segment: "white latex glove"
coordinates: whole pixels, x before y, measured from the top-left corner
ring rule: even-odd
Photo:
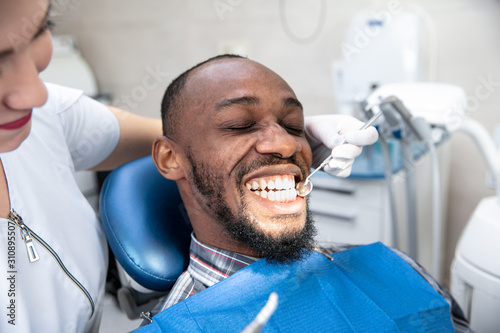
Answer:
[[[334,176],[341,177],[346,177],[350,175],[354,159],[361,154],[363,146],[370,145],[376,142],[378,138],[378,131],[372,126],[364,130],[360,130],[364,123],[351,116],[343,115],[318,115],[314,116],[305,117],[305,126],[306,136],[311,147],[313,155],[313,162],[312,167],[315,168],[319,166],[321,162],[331,154],[333,157],[328,164],[324,167],[324,171]],[[340,140],[342,135],[346,141]],[[339,142],[346,142],[340,145]]]

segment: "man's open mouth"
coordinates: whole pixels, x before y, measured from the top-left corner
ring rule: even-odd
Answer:
[[[287,202],[296,200],[297,195],[294,175],[277,175],[266,177],[250,179],[245,183],[246,187],[256,195],[268,200],[278,202]]]

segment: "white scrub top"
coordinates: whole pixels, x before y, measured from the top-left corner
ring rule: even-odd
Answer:
[[[11,205],[29,229],[32,242],[23,239],[19,225],[7,219],[0,219],[0,332],[86,332],[92,330],[102,304],[107,267],[107,248],[104,235],[96,215],[80,191],[74,177],[75,171],[93,167],[105,159],[115,149],[119,136],[119,126],[115,117],[105,106],[83,95],[80,91],[46,83],[48,91],[48,100],[44,107],[33,109],[31,132],[27,139],[14,151],[0,154],[7,180]],[[30,262],[28,254],[32,244],[40,259]]]

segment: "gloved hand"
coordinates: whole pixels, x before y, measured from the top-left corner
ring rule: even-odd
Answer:
[[[351,116],[343,115],[318,115],[314,116],[305,117],[305,126],[306,136],[311,147],[313,155],[313,160],[312,167],[315,168],[319,166],[321,162],[331,154],[333,157],[328,164],[324,167],[324,171],[332,175],[339,177],[346,177],[350,175],[354,159],[361,154],[363,146],[372,144],[376,142],[378,138],[378,131],[372,126],[364,130],[360,130],[364,123]],[[342,144],[341,136],[345,139],[344,144]]]

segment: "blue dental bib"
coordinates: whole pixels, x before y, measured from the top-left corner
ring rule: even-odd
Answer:
[[[381,243],[375,243],[332,254],[333,262],[314,251],[307,259],[285,266],[269,264],[264,260],[260,260],[211,287],[165,310],[154,317],[152,323],[136,331],[141,333],[150,332],[240,332],[255,318],[273,291],[279,295],[278,308],[261,332],[454,332],[448,303],[410,266],[399,256]]]

